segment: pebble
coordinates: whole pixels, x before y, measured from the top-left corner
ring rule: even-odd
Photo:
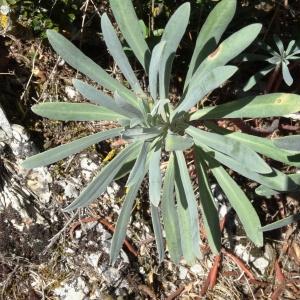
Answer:
[[[182,280],[186,279],[188,273],[188,269],[184,267],[180,266],[179,267],[179,278]]]
[[[82,235],[82,230],[76,230],[75,233],[75,237],[76,239],[80,239]]]
[[[237,256],[238,256],[245,262],[251,261],[251,256],[248,248],[245,246],[241,244],[237,244],[239,245],[236,245],[234,251]]]
[[[78,277],[78,278],[71,282],[66,283],[66,282],[61,286],[58,288],[54,289],[54,294],[59,297],[60,300],[84,300],[86,296],[89,292],[89,290],[84,281],[81,277]]]
[[[98,268],[98,263],[101,256],[101,254],[99,253],[92,253],[88,255],[86,255],[86,260],[90,265],[96,269]]]
[[[82,174],[83,178],[87,181],[90,181],[94,173],[94,172],[100,167],[96,164],[90,159],[86,157],[85,157],[81,159],[80,164],[80,165],[82,169]]]
[[[263,275],[264,275],[266,270],[269,265],[270,262],[269,261],[264,255],[257,257],[251,255],[249,247],[247,247],[241,244],[240,244],[236,246],[234,250],[235,254],[239,257],[246,263],[252,263],[262,276]]]
[[[253,261],[253,265],[259,270],[262,275],[264,275],[266,270],[267,269],[269,265],[269,260],[264,257],[260,257],[258,258]]]
[[[205,274],[203,267],[199,264],[194,264],[190,269],[191,272],[199,276],[204,276]]]
[[[65,88],[65,92],[68,98],[71,100],[75,99],[78,94],[78,93],[75,89],[74,87],[70,86],[66,86]]]

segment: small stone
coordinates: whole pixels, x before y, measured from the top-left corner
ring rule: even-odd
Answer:
[[[65,88],[65,92],[69,99],[74,99],[78,94],[78,92],[73,88],[75,87],[70,86],[66,86]]]
[[[109,196],[110,197],[114,196],[115,192],[115,189],[114,191],[113,187],[108,186],[107,188],[107,192]]]
[[[96,246],[97,246],[97,243],[93,241],[91,241],[91,240],[87,242],[87,246],[91,247]]]
[[[76,239],[80,239],[82,235],[82,231],[80,230],[76,230],[75,233],[75,237]]]
[[[98,264],[101,254],[97,253],[93,253],[86,256],[86,258],[87,262],[92,266],[95,268],[99,267],[98,266]]]
[[[258,258],[253,261],[253,265],[259,270],[262,275],[264,275],[266,270],[269,265],[269,261],[265,258],[264,257],[260,257]]]
[[[87,231],[92,229],[99,223],[96,221],[92,222],[91,222],[83,224],[82,228]]]
[[[141,229],[141,227],[144,227],[142,226],[144,225],[139,222],[135,222],[134,225],[137,229]]]
[[[182,280],[186,279],[188,272],[188,270],[184,267],[180,266],[179,269],[179,278]]]
[[[201,276],[205,275],[205,273],[203,267],[199,264],[194,264],[190,269],[191,272],[199,276]]]
[[[222,205],[221,206],[219,212],[219,216],[220,218],[224,218],[226,215],[228,211],[228,209],[226,205],[224,204]]]
[[[109,285],[114,286],[119,279],[120,279],[121,275],[121,271],[113,267],[106,268],[108,267],[106,266],[101,266],[98,268],[100,272],[103,276],[104,279]]]
[[[25,128],[22,126],[17,124],[13,124],[11,127],[13,130],[13,138],[20,142],[24,142],[22,143],[29,141],[29,136],[26,132]]]
[[[85,180],[88,181],[90,180],[94,172],[98,169],[98,165],[97,165],[90,159],[86,157],[82,159],[80,163],[82,170],[82,175]]]
[[[79,193],[78,189],[77,189],[76,185],[73,184],[68,182],[65,186],[64,189],[64,195],[67,197],[71,199],[76,198],[78,197]]]
[[[44,204],[49,203],[51,194],[51,192],[49,188],[49,184],[52,183],[52,178],[50,174],[47,169],[43,167],[39,167],[29,171],[26,177],[26,184],[29,189],[36,195],[38,196],[39,200],[40,201]]]
[[[240,257],[243,261],[247,262],[250,261],[251,257],[251,256],[248,249],[247,248],[247,247],[241,244],[238,245],[237,244],[234,250],[235,254]]]
[[[60,66],[60,67],[65,65],[65,60],[64,60],[60,57],[59,56],[58,62],[58,66]]]
[[[86,296],[89,292],[89,290],[86,285],[84,281],[80,276],[79,278],[74,280],[73,282],[67,283],[66,283],[60,287],[54,290],[54,294],[61,300],[84,300]]]
[[[110,240],[112,237],[112,236],[108,231],[104,229],[101,233],[101,240],[104,241]]]
[[[119,191],[120,187],[116,182],[113,182],[111,185],[115,192]]]
[[[65,249],[65,253],[68,254],[73,254],[76,252],[72,249],[70,248],[66,248],[68,249]]]
[[[96,230],[97,232],[102,234],[105,230],[106,231],[103,226],[102,224],[98,223],[97,222]]]

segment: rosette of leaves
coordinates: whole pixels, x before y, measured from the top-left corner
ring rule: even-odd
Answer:
[[[244,57],[243,61],[263,61],[268,63],[268,65],[252,76],[250,77],[248,81],[244,87],[244,91],[247,91],[254,87],[261,79],[269,74],[269,73],[274,72],[275,74],[274,76],[281,71],[284,82],[290,87],[293,83],[293,79],[291,75],[289,70],[289,66],[291,61],[300,59],[300,49],[297,45],[295,40],[291,40],[285,50],[283,43],[278,36],[274,35],[273,38],[277,49],[275,49],[263,42],[259,43],[260,47],[266,54],[249,54]]]
[[[87,206],[101,195],[113,180],[128,175],[126,193],[111,245],[111,262],[115,261],[124,241],[128,224],[137,193],[144,177],[148,172],[149,184],[149,203],[160,262],[164,257],[165,250],[162,230],[165,230],[166,244],[172,261],[179,262],[182,255],[190,265],[200,256],[199,217],[198,207],[200,207],[208,241],[213,253],[219,253],[221,245],[218,213],[210,187],[209,173],[213,175],[236,211],[248,237],[257,246],[263,246],[263,234],[259,217],[245,193],[227,172],[223,165],[252,180],[278,191],[294,190],[297,185],[291,178],[267,164],[259,154],[292,165],[300,166],[300,162],[293,160],[294,152],[279,149],[269,140],[238,132],[232,132],[214,125],[210,120],[225,118],[263,118],[284,115],[300,110],[300,96],[278,93],[241,99],[191,112],[189,110],[208,94],[226,82],[238,69],[228,63],[252,43],[261,30],[261,24],[252,24],[241,29],[219,43],[222,35],[235,14],[236,0],[222,0],[212,10],[199,33],[189,68],[180,102],[175,106],[168,100],[173,58],[188,24],[190,9],[190,3],[183,3],[169,19],[160,41],[151,51],[145,40],[132,4],[130,0],[110,0],[112,11],[122,34],[148,76],[149,86],[147,91],[143,90],[124,52],[111,21],[106,14],[102,15],[101,21],[102,33],[108,49],[128,82],[126,87],[108,74],[60,34],[54,31],[47,31],[49,42],[58,54],[70,65],[110,91],[110,95],[77,79],[72,80],[75,87],[90,103],[75,103],[53,102],[34,105],[32,109],[37,115],[58,120],[88,121],[111,120],[118,122],[119,127],[91,135],[36,155],[23,162],[23,167],[32,168],[47,165],[64,158],[100,141],[120,136],[129,143],[105,166],[74,202],[63,210],[68,211]],[[195,194],[184,153],[185,149],[193,152],[198,178],[199,201]],[[161,168],[162,152],[168,155],[166,171]]]

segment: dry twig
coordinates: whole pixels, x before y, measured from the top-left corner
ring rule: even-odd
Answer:
[[[105,226],[110,232],[114,233],[115,231],[115,227],[105,219],[104,218],[96,217],[86,217],[88,218],[83,218],[79,220],[79,221],[72,224],[70,229],[69,232],[70,235],[73,240],[73,238],[75,229],[80,226],[81,226],[82,223],[98,222]],[[138,251],[134,249],[134,248],[129,242],[127,239],[125,239],[124,244],[128,251],[136,257],[138,256]]]

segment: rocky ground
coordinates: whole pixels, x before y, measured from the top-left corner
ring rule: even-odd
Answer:
[[[60,299],[65,300],[104,299],[271,299],[300,299],[300,238],[298,225],[294,224],[266,235],[263,249],[256,249],[245,236],[234,213],[217,185],[213,185],[212,189],[219,207],[221,219],[226,215],[223,238],[224,252],[220,258],[214,258],[208,248],[202,226],[201,231],[203,257],[192,268],[183,261],[177,267],[167,257],[162,264],[158,263],[152,227],[150,222],[146,181],[139,193],[124,246],[117,263],[112,267],[109,263],[109,251],[114,225],[119,214],[124,190],[122,181],[114,182],[98,200],[87,208],[70,214],[63,213],[61,209],[76,198],[80,192],[109,158],[111,150],[118,151],[118,141],[110,141],[96,145],[82,152],[50,166],[27,171],[21,168],[19,162],[32,155],[90,133],[113,127],[113,123],[89,123],[57,122],[38,118],[31,113],[30,106],[51,99],[65,101],[84,101],[71,85],[71,77],[79,76],[53,53],[49,47],[37,41],[22,41],[15,36],[7,36],[0,39],[1,80],[0,85],[0,294],[0,299]],[[282,196],[273,200],[254,199],[262,220],[270,222],[280,213],[282,217],[299,211],[299,194]],[[211,288],[212,282],[207,279],[212,268],[220,259],[216,284]],[[118,76],[115,66],[109,63],[108,69],[114,76]],[[239,179],[252,195],[250,184]],[[298,120],[288,120],[290,126],[298,126]],[[108,55],[97,55],[98,60],[105,60]]]

